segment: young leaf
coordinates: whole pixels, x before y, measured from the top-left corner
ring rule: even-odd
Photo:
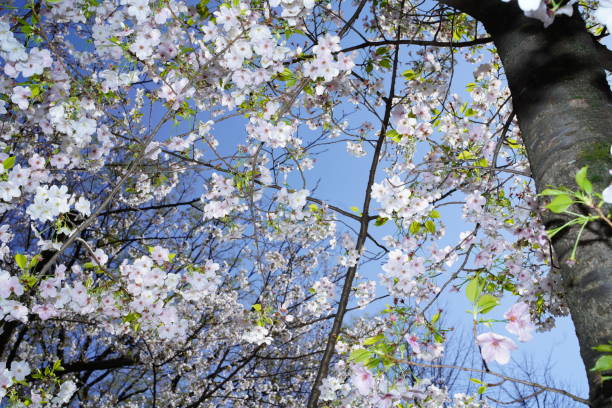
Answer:
[[[386,47],[379,47],[381,48],[377,48],[375,52],[376,55],[383,55],[387,53],[388,53],[389,49]]]
[[[432,317],[431,322],[433,324],[434,324],[438,321],[441,316],[441,314],[442,313],[438,312]]]
[[[575,177],[578,186],[588,194],[592,194],[592,185],[590,181],[588,180],[587,176],[588,166],[583,166],[577,173]]]
[[[21,269],[25,270],[27,266],[27,257],[21,254],[16,254],[15,256],[15,260],[17,264]]]
[[[592,371],[607,371],[612,370],[612,355],[606,355],[599,357],[595,365],[591,370]]]
[[[376,226],[381,226],[385,224],[388,220],[388,218],[381,217],[377,217],[375,223]]]
[[[419,75],[416,73],[412,70],[407,70],[403,72],[402,75],[405,79],[406,80],[412,80],[414,79]]]
[[[376,336],[365,339],[363,343],[365,345],[372,345],[377,343],[383,339],[384,339],[384,334],[381,333]]]
[[[544,196],[554,196],[566,194],[564,191],[550,188],[547,188],[540,192],[539,195]]]
[[[434,222],[430,220],[427,220],[425,223],[425,227],[427,230],[428,231],[433,234],[436,230],[436,227]]]
[[[14,156],[10,156],[12,157],[9,157],[2,162],[2,164],[5,170],[9,170],[10,169],[14,166],[16,159],[16,157]]]
[[[477,303],[477,305],[479,309],[479,313],[484,314],[488,313],[492,309],[499,304],[499,299],[494,296],[487,294],[485,294],[480,297]]]
[[[554,198],[546,207],[551,211],[555,213],[561,213],[565,210],[572,205],[573,201],[567,194],[562,194],[564,195],[559,195]]]
[[[482,285],[481,287],[480,279],[476,277],[469,282],[466,288],[466,296],[470,302],[475,303],[476,300],[479,296],[482,290]]]
[[[602,345],[594,346],[593,349],[599,351],[603,352],[612,353],[612,344],[610,344],[604,345],[606,344]]]
[[[353,350],[350,354],[350,358],[348,358],[352,361],[359,362],[363,362],[367,361],[370,357],[372,353],[368,350],[364,349],[355,349],[357,350]]]

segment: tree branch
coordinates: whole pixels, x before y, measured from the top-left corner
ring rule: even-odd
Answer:
[[[415,40],[411,39],[393,40],[369,41],[343,49],[339,52],[348,52],[359,49],[370,47],[389,45],[415,45],[424,46],[447,47],[468,47],[476,45],[491,43],[493,42],[492,37],[483,37],[471,41],[459,42],[427,40]]]

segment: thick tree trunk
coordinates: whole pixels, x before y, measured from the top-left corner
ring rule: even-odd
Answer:
[[[541,22],[525,17],[515,2],[503,3],[499,0],[478,1],[450,0],[448,4],[455,6],[481,20],[493,38],[502,60],[512,94],[515,109],[538,192],[550,185],[577,188],[573,177],[582,166],[589,165],[589,178],[593,181],[595,190],[601,192],[610,180],[608,169],[612,168],[609,149],[612,142],[612,96],[603,71],[598,62],[597,49],[580,16],[576,12],[573,17],[558,17],[553,25],[545,29]],[[592,223],[582,236],[579,246],[576,265],[570,266],[567,262],[578,232],[577,227],[559,235],[553,242],[557,265],[561,268],[566,296],[580,345],[580,352],[588,373],[591,407],[612,407],[612,380],[602,384],[598,376],[590,371],[600,354],[591,347],[612,341],[612,229],[605,225]],[[548,229],[564,222],[564,218],[546,211],[541,215]]]

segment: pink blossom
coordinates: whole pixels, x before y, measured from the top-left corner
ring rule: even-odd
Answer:
[[[509,309],[504,315],[504,316],[508,321],[506,328],[509,332],[518,336],[520,341],[524,342],[531,340],[533,336],[531,333],[535,328],[530,318],[528,305],[524,302],[518,302]]]
[[[476,190],[471,194],[466,197],[466,202],[465,206],[466,210],[472,210],[477,212],[481,211],[483,206],[486,204],[486,200],[478,190]]]
[[[0,297],[4,298],[8,298],[12,292],[19,296],[24,293],[23,287],[20,283],[18,278],[10,275],[7,271],[0,271]]]
[[[374,406],[381,408],[391,408],[397,400],[399,400],[401,396],[398,390],[389,385],[389,383],[383,378],[379,385],[379,393],[375,395],[374,400]]]
[[[95,261],[101,265],[104,266],[108,260],[108,257],[102,249],[99,248],[94,251],[93,256],[95,257]]]
[[[42,321],[46,320],[50,318],[58,316],[58,312],[54,306],[49,304],[45,304],[43,305],[37,305],[32,308],[32,312],[38,314],[38,315]]]
[[[351,380],[353,384],[361,395],[368,395],[372,391],[374,384],[374,379],[372,373],[366,368],[362,364],[352,366],[352,371]]]
[[[154,261],[158,264],[160,264],[160,265],[169,260],[169,251],[165,248],[159,246],[155,246],[152,250],[151,252],[151,256]]]
[[[477,342],[481,349],[483,359],[488,362],[494,360],[500,364],[508,364],[510,357],[510,352],[518,347],[516,345],[511,339],[493,332],[486,332],[477,336]]]
[[[418,354],[421,352],[420,343],[418,342],[418,338],[414,335],[406,335],[405,338],[408,343],[411,347],[414,352],[414,353]]]
[[[17,86],[13,88],[13,93],[11,97],[11,101],[19,106],[20,109],[24,110],[28,108],[29,104],[28,98],[32,95],[31,91],[32,90],[28,87]]]

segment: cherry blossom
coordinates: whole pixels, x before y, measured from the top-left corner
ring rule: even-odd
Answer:
[[[511,297],[517,303],[504,314],[507,330],[526,342],[537,329],[551,329],[556,318],[568,313],[558,272],[550,267],[551,246],[542,223],[534,216],[540,211],[502,63],[482,24],[468,17],[452,20],[423,6],[393,1],[366,3],[349,23],[351,6],[305,0],[206,2],[123,0],[116,2],[77,2],[69,0],[12,9],[0,17],[0,110],[2,130],[0,137],[0,259],[0,297],[7,361],[0,361],[0,394],[20,406],[179,406],[248,404],[304,405],[306,392],[321,391],[320,400],[342,407],[390,407],[409,400],[417,406],[487,407],[481,400],[432,381],[429,372],[407,377],[409,363],[436,364],[448,356],[447,334],[454,329],[443,318],[448,312],[435,303],[440,295],[460,291],[466,281],[488,275],[487,295]],[[506,364],[515,345],[506,337],[490,332],[477,336],[484,360]],[[548,26],[558,14],[571,14],[573,1],[555,11],[547,1],[520,0],[517,7]],[[330,175],[361,191],[358,200],[325,183]],[[89,382],[76,381],[98,363],[115,366]],[[474,76],[464,92],[454,68],[469,65]],[[603,1],[593,16],[606,25],[609,3]],[[58,363],[71,368],[62,374],[44,374]],[[612,202],[610,186],[602,191],[605,202]],[[344,175],[344,159],[357,165]],[[467,317],[462,324],[481,326]],[[322,349],[336,352],[323,358]]]
[[[517,347],[511,339],[493,332],[486,332],[477,336],[477,341],[481,349],[482,356],[485,361],[489,362],[494,360],[498,363],[503,365],[508,363],[510,359],[510,355],[511,351],[516,349]]]
[[[360,394],[364,396],[369,395],[373,391],[375,382],[372,373],[368,369],[361,365],[356,365],[352,367],[352,371],[351,380],[353,384],[357,389]]]
[[[506,328],[509,332],[518,336],[520,341],[529,341],[533,337],[531,333],[536,328],[531,321],[529,313],[529,306],[524,302],[518,302],[511,307],[504,315],[504,316],[508,321]]]
[[[11,101],[19,106],[20,109],[24,110],[28,108],[29,104],[29,99],[32,94],[31,88],[22,86],[15,86],[12,91]]]

